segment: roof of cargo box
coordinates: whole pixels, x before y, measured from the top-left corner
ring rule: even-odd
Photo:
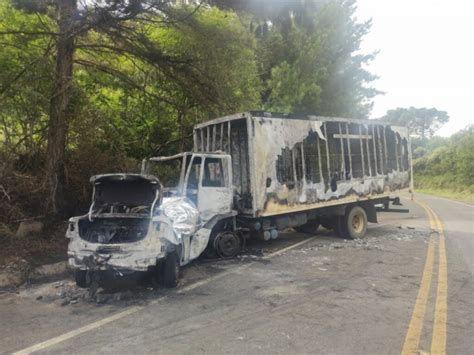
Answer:
[[[390,123],[382,121],[370,119],[357,119],[353,118],[331,117],[301,114],[291,113],[283,113],[260,111],[249,111],[221,117],[214,119],[195,125],[194,129],[199,129],[207,126],[221,123],[229,121],[243,119],[249,117],[261,117],[279,119],[311,120],[318,121],[325,121],[348,122],[353,123],[368,124],[391,125]]]

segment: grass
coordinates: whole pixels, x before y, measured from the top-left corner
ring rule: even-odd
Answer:
[[[474,194],[469,191],[455,191],[446,189],[432,188],[427,187],[423,188],[415,188],[415,193],[417,192],[425,194],[430,195],[441,197],[464,202],[474,204]]]

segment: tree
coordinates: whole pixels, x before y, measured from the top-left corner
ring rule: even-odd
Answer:
[[[73,60],[75,49],[75,36],[74,32],[77,30],[75,26],[74,16],[77,10],[77,4],[76,0],[59,0],[57,4],[58,20],[58,33],[56,45],[56,59],[53,90],[50,101],[50,109],[48,131],[48,138],[46,168],[46,173],[50,195],[50,205],[53,212],[57,214],[64,210],[65,203],[64,198],[65,171],[64,160],[68,127],[71,109],[69,103],[71,94],[73,79]]]
[[[12,8],[8,3],[0,2],[0,32],[4,33],[0,38],[0,126],[0,144],[3,140],[3,150],[8,156],[21,155],[26,157],[26,155],[33,156],[43,149],[46,139],[50,93],[52,89],[52,74],[51,69],[53,65],[54,39],[46,36],[28,35],[45,32],[46,23],[40,23],[34,14],[26,14]],[[19,35],[20,30],[25,34]]]
[[[410,107],[408,108],[397,108],[389,111],[382,117],[379,119],[389,123],[408,126],[412,132],[420,136],[423,141],[427,137],[431,138],[434,134],[441,126],[449,121],[449,116],[446,111],[441,111],[434,108],[420,108]]]
[[[359,50],[362,39],[370,29],[370,21],[359,23],[355,17],[356,6],[354,0],[268,0],[256,1],[214,0],[210,3],[226,8],[231,8],[253,14],[253,18],[248,20],[250,30],[254,32],[259,44],[260,75],[265,86],[261,96],[264,108],[268,110],[309,113],[330,116],[357,117],[367,117],[372,107],[371,99],[381,93],[369,85],[377,77],[365,70],[365,65],[375,58],[375,53],[361,54]]]
[[[98,51],[107,51],[141,59],[152,66],[159,67],[161,71],[174,78],[175,82],[188,78],[194,79],[193,90],[201,91],[211,100],[215,97],[212,85],[193,67],[189,56],[165,54],[159,44],[159,39],[147,37],[147,28],[156,23],[174,25],[189,18],[196,11],[169,6],[169,1],[150,0],[146,1],[127,0],[83,2],[80,10],[77,6],[77,0],[59,0],[51,1],[17,0],[11,3],[17,8],[27,13],[35,13],[43,24],[53,21],[53,26],[38,31],[10,30],[0,31],[0,36],[18,36],[48,37],[55,41],[55,66],[52,92],[50,98],[47,144],[47,159],[45,173],[49,189],[49,210],[56,214],[64,212],[64,161],[67,142],[68,129],[72,108],[70,104],[74,78],[73,64],[76,63],[101,69],[115,75],[120,75],[120,72],[111,73],[110,69],[98,63],[88,61],[76,62],[73,56],[81,40],[95,38],[89,33],[95,33],[105,39],[105,43],[95,42],[88,47]],[[49,21],[43,21],[42,17],[47,17]]]
[[[306,14],[292,21],[292,30],[287,34],[288,42],[293,44],[292,52],[295,56],[286,59],[271,69],[271,76],[268,83],[271,92],[266,103],[270,109],[279,109],[330,116],[355,117],[366,117],[370,112],[372,105],[370,99],[381,92],[366,85],[377,78],[364,69],[364,65],[374,58],[374,54],[365,55],[358,53],[362,38],[370,30],[370,22],[358,23],[354,18],[355,6],[353,1],[329,1],[319,6],[315,6],[312,19]]]
[[[36,149],[42,152],[46,149],[45,179],[49,189],[49,208],[54,212],[64,212],[64,181],[73,182],[77,177],[65,175],[65,171],[74,171],[68,163],[80,169],[78,149],[89,152],[97,156],[114,155],[139,159],[149,155],[174,153],[179,149],[189,148],[193,124],[211,116],[259,106],[260,82],[258,78],[255,50],[255,39],[234,13],[196,6],[172,7],[161,1],[146,1],[81,2],[78,9],[75,1],[38,2],[27,0],[15,0],[15,8],[8,3],[0,4],[0,15],[7,20],[0,24],[0,44],[9,50],[0,52],[0,83],[0,92],[3,104],[0,108],[1,140],[8,140],[8,149],[12,147],[18,155],[20,144],[29,153],[33,142],[37,145]],[[88,173],[100,172],[100,164],[84,165],[79,177],[85,181]],[[34,93],[43,100],[33,101]]]
[[[474,191],[474,126],[468,126],[467,128],[456,133],[450,137],[442,140],[437,139],[426,139],[425,146],[430,147],[424,155],[414,160],[415,181],[419,186],[438,189],[444,189],[454,191],[461,191],[467,194],[472,194]],[[431,140],[436,140],[432,144]]]

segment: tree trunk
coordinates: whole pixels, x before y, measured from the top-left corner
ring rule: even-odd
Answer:
[[[180,152],[183,152],[185,149],[185,143],[186,145],[185,139],[184,115],[185,116],[184,110],[178,110],[177,123],[178,123],[180,139],[180,143],[179,146]]]
[[[50,103],[50,112],[48,132],[47,160],[46,165],[46,175],[49,192],[49,211],[58,214],[63,214],[65,201],[64,194],[65,173],[64,168],[64,161],[68,126],[69,106],[69,102],[72,84],[72,76],[74,48],[73,23],[73,17],[74,13],[77,9],[77,4],[76,0],[58,0],[59,34],[57,42],[57,46],[54,87]]]

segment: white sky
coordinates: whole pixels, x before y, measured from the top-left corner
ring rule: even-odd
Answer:
[[[385,95],[375,97],[372,118],[381,117],[387,110],[399,107],[432,107],[447,111],[451,120],[436,133],[439,135],[448,136],[474,122],[474,0],[358,0],[357,19],[362,20],[372,18],[373,24],[370,32],[362,43],[362,52],[380,51],[376,58],[368,67],[370,71],[380,77],[373,85],[378,89],[384,91]]]

